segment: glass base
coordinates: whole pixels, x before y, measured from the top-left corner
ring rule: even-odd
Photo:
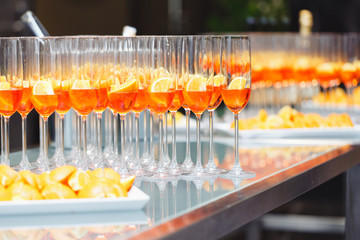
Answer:
[[[180,167],[182,169],[186,171],[190,172],[194,169],[195,165],[191,159],[192,158],[186,158],[185,160]]]
[[[94,170],[100,168],[104,168],[103,157],[101,154],[99,157],[99,154],[95,154],[95,156],[94,154],[92,158],[91,156],[89,163],[88,164],[89,169]]]
[[[175,175],[168,173],[157,173],[153,174],[150,178],[154,179],[169,180],[167,181],[173,180],[179,177],[179,175]]]
[[[153,175],[154,174],[143,169],[139,169],[137,170],[133,170],[129,172],[131,174],[136,176],[137,177],[149,177]]]
[[[168,155],[164,155],[163,158],[162,162],[163,161],[164,162],[164,166],[167,167],[170,165],[171,161],[170,157]]]
[[[151,159],[150,155],[146,152],[144,154],[143,152],[143,156],[142,154],[140,161],[141,159],[141,165],[143,166],[147,166],[149,163]]]
[[[182,179],[187,180],[205,179],[211,178],[216,176],[218,174],[213,173],[209,173],[204,171],[199,171],[195,169],[192,172],[183,174],[181,176]]]
[[[221,174],[221,178],[225,178],[229,179],[234,178],[248,179],[253,178],[256,176],[256,173],[248,171],[246,171],[242,169],[233,169],[223,174]]]
[[[210,164],[212,163],[208,163],[204,168],[204,171],[210,173],[221,174],[229,172],[229,170],[218,168],[214,163]]]
[[[181,175],[186,173],[190,173],[190,171],[185,171],[187,170],[182,169],[177,165],[174,166],[170,164],[169,169],[168,167],[168,171],[170,174],[177,175]]]
[[[14,170],[20,171],[25,170],[29,170],[33,167],[32,166],[28,160],[27,155],[24,160],[23,158],[20,163],[12,168],[16,169]]]

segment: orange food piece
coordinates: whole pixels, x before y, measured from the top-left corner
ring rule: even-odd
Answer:
[[[91,180],[83,189],[79,191],[78,196],[80,198],[100,198],[119,197],[127,197],[127,192],[125,188],[121,184],[117,184],[113,181],[110,179],[104,177],[102,178],[96,178]]]
[[[43,198],[37,189],[27,184],[22,181],[16,181],[16,182],[9,186],[7,190],[10,197],[10,200],[39,200],[43,199]]]
[[[55,169],[50,172],[50,180],[55,182],[59,182],[65,184],[67,184],[67,181],[70,175],[77,170],[76,167],[69,165],[64,165],[66,166],[62,166]]]
[[[131,187],[132,188],[133,183],[135,179],[135,176],[129,176],[131,177],[123,178],[120,180],[120,184],[125,188],[127,192],[130,191]]]
[[[76,194],[73,192],[71,188],[61,183],[57,182],[58,183],[53,183],[46,186],[41,192],[42,196],[46,199],[68,199],[77,198]]]
[[[92,176],[96,178],[106,178],[111,180],[115,182],[116,183],[120,183],[120,181],[121,177],[119,173],[117,173],[114,169],[110,168],[106,168],[102,169],[103,168],[97,168],[99,169],[95,169],[92,173]]]
[[[67,181],[68,186],[75,192],[76,192],[82,189],[89,183],[90,179],[90,177],[88,173],[84,171],[77,169],[79,170],[74,171],[69,177]]]
[[[23,181],[33,187],[38,189],[38,180],[37,182],[38,175],[27,170],[23,170],[25,171],[20,171],[19,173]]]
[[[9,201],[10,199],[10,195],[6,188],[0,185],[0,201]]]
[[[6,187],[13,183],[14,181],[19,180],[21,179],[20,175],[13,169],[10,167],[6,165],[0,165],[0,182],[2,186]]]

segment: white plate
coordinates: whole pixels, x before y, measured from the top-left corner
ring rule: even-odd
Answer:
[[[240,138],[248,139],[267,138],[323,138],[352,139],[360,137],[360,126],[356,126],[354,127],[332,128],[305,128],[283,129],[267,129],[245,130],[240,130],[239,133]],[[234,136],[235,133],[233,128],[231,128],[230,123],[222,123],[220,124],[214,124],[214,131],[221,134],[226,134],[232,136]]]
[[[96,212],[119,211],[128,211],[141,210],[149,200],[151,198],[135,186],[134,185],[129,192],[128,197],[112,198],[106,198],[98,199],[94,198],[82,199],[42,200],[20,201],[6,201],[0,202],[0,216],[11,215],[45,214],[66,213],[85,213]]]

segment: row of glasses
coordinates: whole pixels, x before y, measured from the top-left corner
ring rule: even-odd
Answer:
[[[77,141],[77,149],[83,153],[72,155],[72,164],[82,169],[104,167],[101,133],[101,113],[108,107],[113,113],[114,133],[114,153],[107,157],[107,163],[123,175],[134,174],[141,176],[151,176],[155,178],[172,178],[181,174],[187,178],[198,178],[209,177],[225,171],[217,168],[213,156],[213,147],[212,130],[210,135],[210,160],[206,168],[202,167],[200,124],[201,115],[206,110],[213,112],[223,99],[226,105],[237,115],[245,106],[250,94],[250,46],[248,37],[234,36],[203,36],[113,37],[109,36],[29,38],[6,39],[2,52],[6,55],[7,51],[17,51],[18,53],[11,52],[12,58],[4,58],[2,65],[7,66],[4,61],[17,61],[17,64],[11,63],[8,72],[1,73],[4,91],[12,90],[21,95],[17,98],[21,104],[23,86],[30,91],[29,112],[32,104],[41,117],[40,139],[43,153],[34,165],[39,172],[46,171],[53,167],[65,164],[64,149],[64,116],[72,107],[79,117],[76,121],[76,126],[80,120]],[[197,116],[196,139],[197,152],[196,163],[193,168],[188,168],[186,161],[181,169],[176,160],[176,136],[175,115],[180,106],[190,110]],[[153,146],[150,146],[150,159],[145,169],[141,166],[139,140],[139,114],[147,108],[153,114],[159,116],[159,155],[158,162],[155,161]],[[125,116],[131,111],[135,112],[136,144],[136,154],[131,173],[127,167],[125,155]],[[48,157],[48,117],[56,111],[59,115],[60,120],[58,141],[60,152],[50,165]],[[171,164],[167,163],[164,139],[164,114],[171,111],[173,131],[172,158]],[[96,152],[89,157],[87,147],[87,116],[94,111],[97,118],[96,131]],[[23,111],[13,102],[11,111],[1,113],[5,116],[5,130],[8,129],[6,118],[17,110]],[[118,114],[120,115],[121,133],[121,154],[118,156]],[[240,175],[239,165],[237,162],[231,174]],[[29,168],[24,159],[20,168]],[[13,67],[16,66],[16,72],[10,73]],[[150,145],[154,142],[151,132]],[[212,127],[212,118],[210,118],[210,130]],[[150,131],[154,129],[150,121]],[[11,47],[5,48],[11,42]],[[186,142],[190,142],[190,136]],[[238,142],[236,137],[236,147]]]

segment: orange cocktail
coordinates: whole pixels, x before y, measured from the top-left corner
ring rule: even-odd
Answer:
[[[5,89],[0,86],[0,113],[4,116],[9,117],[16,112],[21,103],[23,91],[22,88],[16,88],[10,87]]]
[[[251,90],[250,88],[245,88],[243,89],[223,89],[221,94],[224,102],[227,107],[234,113],[236,114],[240,112],[246,105],[248,101],[250,96]]]
[[[169,108],[172,103],[174,96],[174,91],[171,91],[167,92],[148,92],[149,100],[149,108],[154,112],[158,114],[162,114],[166,112]]]
[[[176,89],[174,93],[174,96],[173,101],[170,107],[169,108],[170,111],[173,112],[177,111],[181,106],[183,106],[185,100],[184,99],[183,93],[183,89]]]
[[[358,82],[357,69],[355,65],[351,63],[346,63],[342,65],[340,69],[340,76],[341,80],[347,88],[355,86],[357,86]]]
[[[109,98],[108,100],[107,89],[105,88],[101,88],[97,90],[98,92],[98,97],[97,104],[94,110],[95,112],[100,113],[104,111],[108,106]]]
[[[214,86],[213,89],[213,93],[209,104],[207,109],[210,110],[214,110],[219,106],[222,101],[221,92],[225,87],[225,85],[221,85],[219,86]]]
[[[31,100],[36,110],[40,115],[46,119],[48,117],[54,112],[58,105],[58,99],[57,95],[55,95],[52,85],[51,81],[37,81],[31,90]]]
[[[19,112],[21,116],[26,116],[33,108],[34,107],[31,101],[30,94],[31,96],[31,92],[30,87],[28,83],[28,81],[26,85],[25,80],[23,83],[23,90],[21,102],[19,106],[17,111]]]
[[[138,113],[142,112],[148,105],[148,98],[147,89],[143,88],[142,89],[138,89],[138,91],[135,103],[134,102],[133,109],[132,107],[133,112]]]
[[[72,88],[71,90],[70,88],[70,97],[72,104],[73,108],[80,114],[83,115],[87,115],[89,114],[93,111],[97,104],[98,99],[97,101],[98,95],[97,90],[92,88],[86,89],[76,89]]]
[[[70,86],[68,81],[64,81],[58,84],[54,89],[54,91],[58,98],[58,105],[56,109],[57,112],[62,116],[70,110],[72,106],[70,98],[70,94],[69,90]],[[59,85],[62,84],[62,86]]]

